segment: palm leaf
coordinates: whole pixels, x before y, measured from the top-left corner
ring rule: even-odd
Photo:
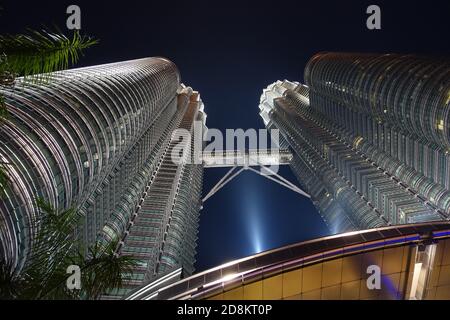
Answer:
[[[138,259],[128,256],[122,256],[117,253],[118,238],[108,243],[97,242],[89,248],[87,254],[83,252],[81,244],[73,240],[73,233],[78,223],[80,217],[76,210],[69,209],[57,214],[53,206],[39,198],[37,202],[41,212],[37,220],[33,222],[34,227],[38,229],[33,246],[32,252],[25,266],[18,277],[13,273],[12,269],[0,276],[0,286],[4,283],[5,290],[0,293],[0,297],[17,297],[23,299],[97,299],[110,290],[118,289],[122,287],[125,275],[130,274],[138,263]],[[69,290],[65,284],[69,276],[66,271],[69,265],[78,265],[81,270],[82,290]],[[3,266],[5,270],[9,270],[7,266]],[[0,260],[0,273],[2,265]]]
[[[118,289],[122,287],[125,274],[130,274],[139,261],[136,258],[124,255],[118,255],[116,251],[119,242],[118,238],[106,244],[98,242],[89,249],[89,258],[84,261],[83,270],[82,290],[86,298],[91,299],[97,299],[103,294],[107,293],[108,290]]]
[[[105,245],[99,242],[89,247],[88,258],[80,251],[76,252],[73,256],[68,257],[64,266],[68,266],[72,264],[80,266],[82,278],[81,290],[67,290],[66,285],[67,274],[65,274],[65,269],[60,269],[58,274],[55,274],[51,282],[52,286],[41,298],[48,299],[97,299],[110,290],[117,289],[123,286],[124,274],[129,274],[137,264],[137,259],[129,256],[119,256],[116,252],[118,241],[115,240]]]
[[[67,278],[65,271],[68,265],[66,262],[73,253],[76,244],[73,240],[73,234],[80,216],[74,209],[69,209],[57,214],[51,205],[38,198],[37,203],[41,211],[39,218],[33,224],[38,230],[34,240],[31,255],[27,260],[27,264],[22,271],[28,284],[27,289],[23,293],[24,297],[38,299],[54,287],[54,283],[59,283],[63,279]]]
[[[15,272],[14,266],[10,263],[3,259],[0,259],[0,300],[5,300],[16,299],[20,294],[21,289],[24,285],[23,279],[20,275]]]
[[[6,61],[0,64],[0,75],[9,72],[21,76],[34,83],[48,80],[50,76],[49,73],[69,68],[69,64],[73,64],[77,62],[83,50],[97,43],[97,41],[89,37],[81,36],[78,31],[74,32],[71,39],[60,33],[55,33],[47,31],[36,31],[30,30],[28,34],[10,35],[0,35],[0,52],[6,57]]]

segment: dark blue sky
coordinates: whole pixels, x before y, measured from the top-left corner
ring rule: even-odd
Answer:
[[[57,1],[52,0],[32,1],[1,0],[4,10],[0,19],[0,32],[21,32],[27,27],[38,28],[43,24],[49,26],[56,25],[65,31],[66,7],[71,4],[80,5],[82,13],[82,32],[100,39],[100,44],[88,50],[79,65],[84,66],[151,56],[166,56],[177,64],[181,72],[183,82],[199,91],[206,106],[207,126],[224,130],[228,128],[262,128],[263,124],[258,114],[258,101],[263,88],[279,79],[302,80],[304,65],[313,54],[320,51],[398,52],[410,53],[449,54],[450,1],[295,1],[135,1]],[[199,270],[262,250],[324,235],[328,233],[311,203],[296,194],[259,176],[248,172],[243,174],[208,201],[201,214],[197,266]],[[370,31],[366,28],[366,8],[371,4],[378,4],[382,11],[382,30]],[[209,189],[226,171],[220,169],[209,169],[205,175],[205,191]],[[295,180],[287,167],[280,172],[291,181]]]

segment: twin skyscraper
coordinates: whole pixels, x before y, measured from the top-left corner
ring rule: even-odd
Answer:
[[[181,267],[187,275],[193,272],[202,188],[203,166],[189,161],[174,163],[171,158],[173,148],[181,142],[171,135],[177,129],[192,131],[195,120],[205,122],[206,116],[200,94],[181,83],[179,71],[173,63],[163,58],[143,59],[58,72],[46,84],[29,84],[0,92],[5,98],[9,116],[0,127],[0,160],[8,178],[0,204],[0,254],[20,270],[32,249],[36,230],[33,223],[39,213],[36,199],[43,198],[59,211],[72,207],[79,211],[82,221],[75,236],[88,246],[98,240],[122,239],[117,252],[139,258],[139,265],[118,295],[122,295],[156,277]],[[319,53],[310,60],[305,69],[304,84],[280,80],[264,90],[260,102],[260,114],[267,128],[280,129],[281,146],[293,152],[291,168],[333,233],[391,225],[448,219],[450,212],[450,62],[446,59],[390,54]]]
[[[260,102],[261,115],[267,127],[279,128],[283,137],[283,143],[293,151],[294,157],[291,167],[304,189],[310,194],[315,205],[333,233],[398,224],[414,223],[438,220],[447,220],[450,214],[450,64],[448,59],[436,59],[390,54],[383,55],[339,53],[319,53],[310,60],[306,67],[304,77],[306,85],[287,81],[278,81],[265,89]]]

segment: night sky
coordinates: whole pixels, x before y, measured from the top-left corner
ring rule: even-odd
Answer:
[[[135,1],[61,1],[47,0],[33,1],[1,0],[0,31],[12,33],[23,32],[27,27],[37,29],[43,26],[57,26],[66,32],[66,7],[71,4],[79,4],[82,14],[82,32],[101,40],[97,46],[86,51],[78,66],[85,66],[152,56],[165,56],[178,65],[184,83],[199,91],[206,107],[208,127],[223,130],[227,128],[263,128],[263,123],[259,116],[258,102],[263,88],[277,80],[303,81],[304,65],[314,53],[322,51],[397,52],[405,53],[450,54],[450,1],[287,1]],[[245,172],[209,200],[201,213],[196,270],[202,270],[233,259],[287,244],[330,234],[310,202],[297,194],[251,172]],[[382,14],[382,30],[371,31],[366,28],[366,8],[372,4],[380,5]],[[205,173],[204,192],[208,191],[225,173],[227,169],[208,169]],[[296,180],[287,168],[282,168],[281,174],[292,181]]]

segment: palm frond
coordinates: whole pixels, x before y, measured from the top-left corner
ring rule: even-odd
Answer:
[[[35,264],[39,267],[44,263],[54,264],[60,261],[55,257],[59,255],[65,256],[75,245],[73,238],[73,233],[79,220],[79,216],[76,210],[72,208],[69,209],[60,213],[56,213],[52,206],[38,198],[37,203],[41,211],[38,221],[36,221],[35,226],[39,230],[35,238],[32,256],[28,259],[31,265]]]
[[[97,299],[109,291],[122,288],[124,278],[131,274],[139,260],[130,256],[118,255],[117,248],[119,243],[118,239],[105,243],[99,241],[89,247],[87,253],[83,252],[81,244],[73,240],[73,232],[78,224],[79,216],[76,210],[69,209],[59,213],[46,201],[38,198],[37,203],[41,211],[39,218],[33,223],[38,230],[34,241],[31,255],[20,274],[20,278],[13,278],[12,269],[3,276],[0,275],[0,287],[4,282],[6,290],[1,293],[0,297],[17,297],[23,299]],[[66,283],[70,275],[66,273],[67,267],[71,265],[78,265],[81,270],[81,290],[68,290]],[[2,267],[0,263],[0,273]]]
[[[4,259],[0,259],[0,300],[6,300],[15,299],[19,297],[21,288],[24,286],[23,278],[18,274],[15,271],[13,264],[8,262]]]
[[[39,218],[34,223],[38,231],[34,241],[31,254],[23,271],[26,276],[26,280],[29,284],[28,289],[24,291],[24,295],[31,298],[38,299],[52,289],[55,283],[59,283],[68,276],[65,272],[68,265],[66,263],[69,257],[73,254],[76,243],[73,239],[73,234],[80,216],[75,209],[69,209],[57,214],[53,207],[45,201],[38,199],[37,204],[41,211]]]
[[[89,37],[83,36],[76,30],[71,39],[62,34],[46,31],[36,31],[30,30],[28,34],[10,35],[0,35],[0,52],[6,56],[6,60],[0,66],[0,73],[9,72],[26,78],[32,75],[28,80],[32,82],[37,82],[46,81],[50,77],[49,73],[69,68],[69,64],[73,64],[77,62],[83,50],[97,43],[97,41]]]
[[[80,299],[80,290],[69,290],[67,286],[67,280],[70,275],[71,274],[67,274],[67,267],[71,265],[77,264],[78,260],[73,258],[76,252],[72,251],[71,252],[62,257],[60,262],[54,269],[51,276],[46,280],[45,285],[39,292],[33,292],[34,299],[57,300],[76,300]]]
[[[119,240],[116,239],[106,244],[98,242],[91,247],[89,251],[89,255],[88,259],[84,261],[83,272],[82,289],[85,296],[90,299],[97,299],[103,294],[107,293],[107,291],[121,288],[126,275],[132,273],[133,269],[138,264],[138,259],[130,256],[122,255],[118,255],[116,251]]]
[[[137,259],[129,256],[120,256],[116,254],[116,250],[118,241],[113,241],[105,245],[99,242],[97,242],[89,248],[88,258],[80,250],[68,258],[63,266],[76,265],[80,266],[81,272],[81,290],[68,290],[66,286],[66,281],[68,276],[62,268],[53,277],[48,290],[39,298],[48,299],[97,299],[110,290],[119,289],[123,285],[124,275],[131,273],[133,269],[137,264]]]
[[[14,84],[16,75],[7,68],[8,65],[7,58],[6,54],[0,51],[0,86],[7,87],[12,87]]]

